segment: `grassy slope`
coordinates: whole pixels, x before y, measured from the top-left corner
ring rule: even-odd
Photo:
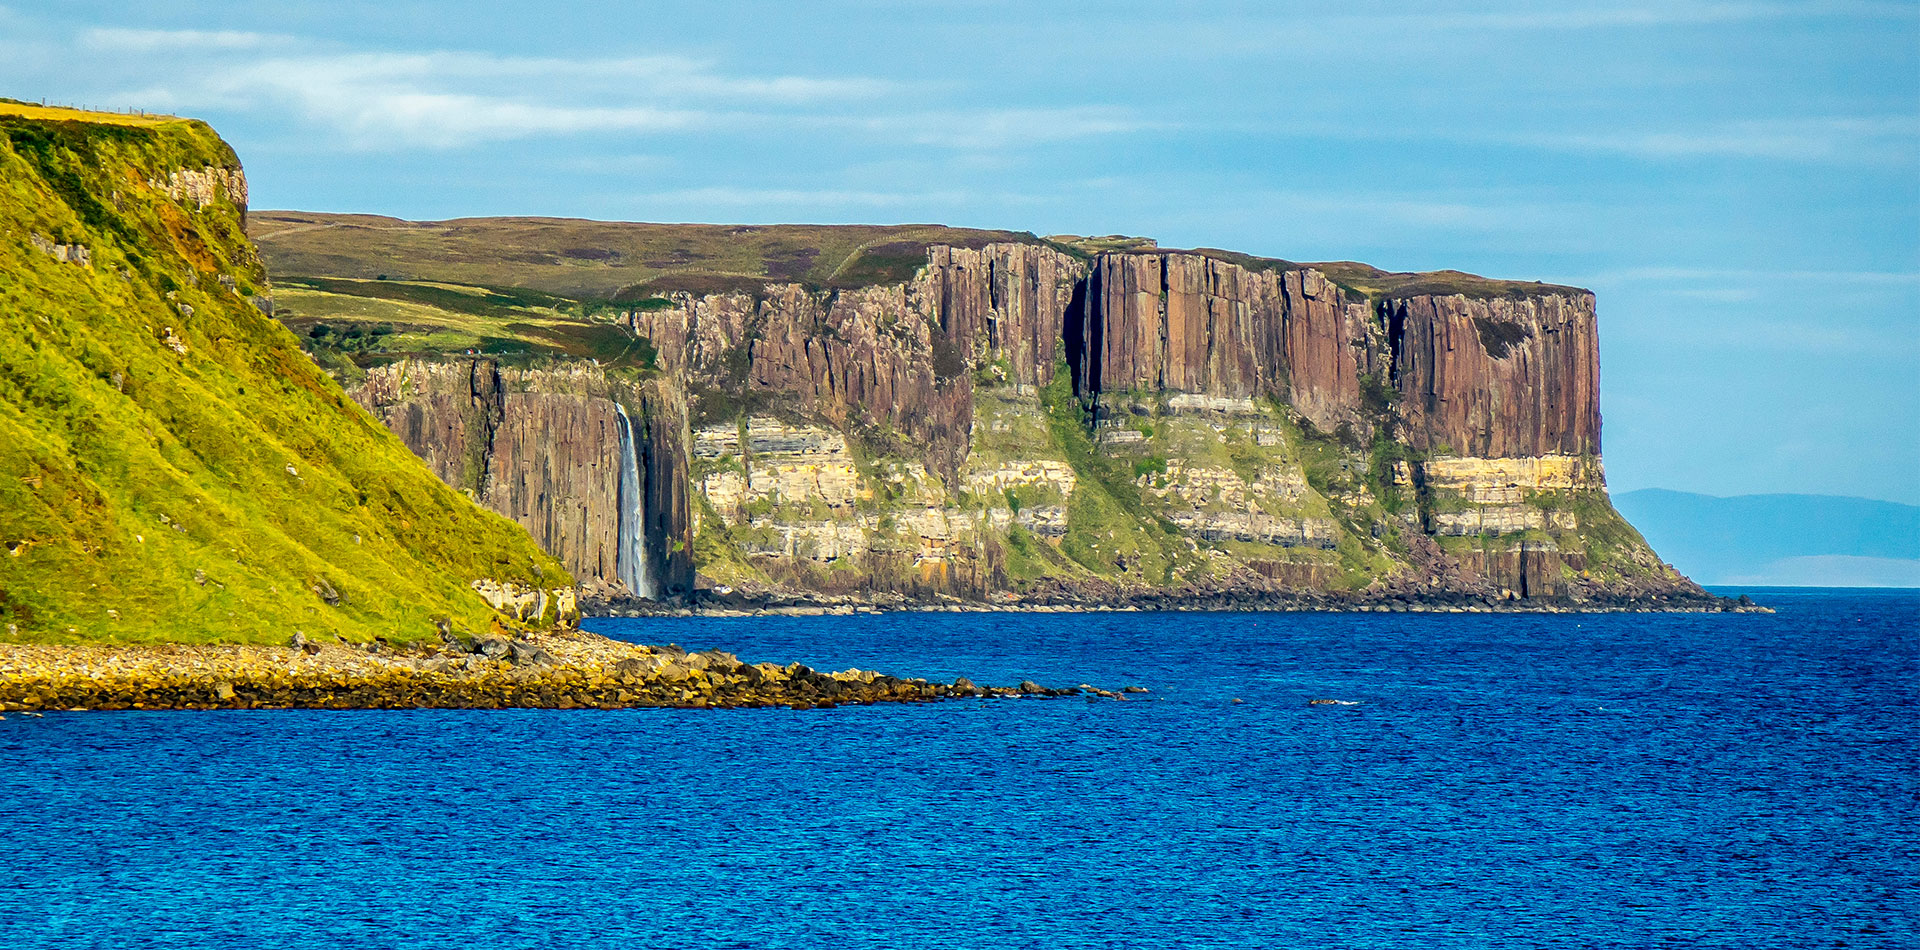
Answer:
[[[325,367],[349,382],[359,377],[359,369],[404,358],[476,352],[513,364],[552,359],[595,359],[604,367],[648,373],[656,367],[653,344],[614,324],[615,311],[553,298],[533,299],[451,284],[316,278],[281,281],[274,288],[275,316],[300,338],[303,346]]]
[[[177,169],[239,166],[231,150],[203,123],[184,121],[118,122],[64,121],[0,104],[0,485],[0,634],[20,639],[283,641],[294,630],[356,639],[430,637],[436,617],[467,630],[486,629],[494,615],[466,585],[477,577],[558,587],[570,579],[522,530],[449,490],[302,353],[292,335],[241,296],[264,283],[264,272],[241,228],[242,210],[223,198],[201,210],[148,186]],[[92,266],[59,262],[30,243],[30,234],[91,248]]]

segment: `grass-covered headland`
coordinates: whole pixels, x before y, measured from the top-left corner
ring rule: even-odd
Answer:
[[[267,276],[245,232],[245,180],[234,152],[204,122],[77,112],[0,101],[0,642],[185,642],[286,643],[290,636],[400,643],[484,633],[503,619],[472,586],[525,593],[518,615],[530,627],[551,626],[562,614],[571,577],[519,528],[447,487],[303,353],[294,335],[263,312]]]

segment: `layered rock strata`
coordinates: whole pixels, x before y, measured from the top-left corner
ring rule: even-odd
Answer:
[[[835,291],[814,290],[795,284],[768,284],[759,294],[671,295],[672,307],[632,311],[626,325],[655,345],[665,374],[686,380],[690,392],[711,402],[733,401],[715,396],[726,393],[753,406],[791,398],[790,408],[838,425],[875,430],[921,448],[925,463],[950,475],[965,457],[971,432],[973,372],[983,365],[1020,385],[1037,386],[1050,379],[1059,349],[1059,331],[1084,265],[1062,252],[1024,244],[995,244],[979,250],[936,246],[928,251],[927,264],[908,283]]]
[[[1037,243],[989,243],[979,249],[933,246],[910,279],[849,289],[770,282],[751,292],[671,293],[624,311],[620,324],[654,346],[649,481],[650,541],[673,568],[660,593],[671,599],[705,583],[771,591],[990,599],[1052,597],[1065,590],[1236,589],[1323,589],[1596,603],[1612,594],[1705,596],[1652,554],[1608,504],[1599,456],[1598,354],[1593,295],[1568,288],[1502,284],[1459,275],[1382,290],[1389,275],[1228,255],[1138,248],[1087,255]],[[526,526],[583,577],[614,578],[615,465],[611,393],[623,388],[595,368],[506,369],[465,361],[377,370],[355,394],[448,479]]]

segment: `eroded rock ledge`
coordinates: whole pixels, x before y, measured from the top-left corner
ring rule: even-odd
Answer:
[[[920,703],[959,699],[1081,695],[1120,698],[1118,693],[1087,686],[1051,689],[1026,681],[1015,687],[978,686],[964,678],[946,684],[859,670],[820,673],[803,665],[749,664],[718,650],[691,653],[674,646],[644,646],[575,631],[515,639],[492,636],[413,647],[308,642],[297,636],[291,645],[277,647],[197,645],[107,646],[0,645],[0,712],[52,710],[510,708],[821,708],[889,702]]]

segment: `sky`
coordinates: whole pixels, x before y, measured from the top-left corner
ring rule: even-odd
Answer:
[[[509,214],[731,223],[936,223],[1051,233],[1151,235],[1167,247],[1220,247],[1293,260],[1359,260],[1392,270],[1449,269],[1591,287],[1599,295],[1605,462],[1615,491],[1660,487],[1721,495],[1769,492],[1844,494],[1920,504],[1920,2],[1735,2],[1135,3],[962,2],[662,3],[183,2],[64,2],[0,5],[0,95],[53,103],[172,112],[210,120],[244,159],[255,208],[378,213],[416,219]]]

